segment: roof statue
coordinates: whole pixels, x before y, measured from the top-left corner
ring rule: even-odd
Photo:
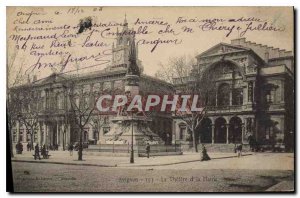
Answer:
[[[136,50],[135,41],[135,37],[133,37],[133,38],[130,42],[129,59],[129,64],[127,70],[127,75],[135,75],[140,76],[140,70],[137,64]]]

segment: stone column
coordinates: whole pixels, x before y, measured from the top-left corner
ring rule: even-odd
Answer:
[[[211,129],[212,135],[211,133],[212,137],[212,144],[214,144],[214,137],[215,125],[213,124],[211,125]]]
[[[248,100],[248,96],[247,87],[246,85],[244,88],[243,86],[243,104],[247,104]]]
[[[245,132],[245,123],[242,123],[242,142],[244,145]]]
[[[281,80],[280,83],[280,102],[285,102],[284,99],[285,101],[284,97],[284,93],[285,95],[284,91],[285,93],[284,86],[284,80]]]
[[[43,133],[44,137],[43,140],[44,142],[42,143],[46,145],[47,143],[47,126],[45,122],[43,122],[44,135]]]
[[[38,144],[41,145],[42,144],[41,139],[41,124],[39,121],[38,126]]]
[[[226,124],[226,144],[229,144],[229,124]]]
[[[230,89],[229,98],[229,105],[232,106],[232,96],[233,88]]]
[[[102,126],[99,130],[99,142],[100,144],[104,144],[105,142],[104,137],[104,133],[103,128]]]
[[[253,81],[253,85],[252,98],[252,103],[256,104],[255,103],[255,96],[256,98],[255,94],[256,90],[255,92],[256,88],[256,81]]]
[[[243,130],[244,133],[244,137],[249,136],[249,132],[247,128],[247,118],[244,118],[243,128],[244,132]],[[243,142],[244,142],[244,141],[243,140]]]
[[[53,141],[53,124],[51,121],[48,126],[47,124],[47,142],[49,146]]]
[[[248,103],[252,104],[253,100],[253,97],[254,85],[253,81],[249,81],[251,82],[248,82],[248,100],[247,98],[248,102]]]
[[[16,140],[17,142],[21,141],[20,138],[20,123],[17,119],[16,124],[16,136],[17,136]]]
[[[218,89],[216,90],[216,94],[215,101],[216,99],[215,103],[216,101],[215,106],[218,106],[218,98],[217,100],[218,96]]]
[[[63,151],[65,144],[64,135],[65,137],[64,130],[64,124],[65,123],[61,122],[60,129],[60,146]]]
[[[173,121],[172,124],[172,143],[175,144],[176,142],[176,121]]]
[[[71,140],[71,134],[70,136],[71,131],[70,133],[70,127],[72,126],[69,125],[64,127],[66,127],[65,141],[65,145],[70,144]]]
[[[60,123],[56,122],[56,142],[59,146],[60,142],[60,129],[59,124]]]
[[[27,129],[25,125],[24,124],[22,125],[23,131],[23,140],[21,141],[26,142],[27,142]]]

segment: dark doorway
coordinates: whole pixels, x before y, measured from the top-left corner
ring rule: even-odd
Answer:
[[[198,133],[200,139],[200,143],[211,143],[212,141],[212,129],[211,124],[212,126],[212,122],[209,118],[205,118],[201,121],[200,126],[197,132],[197,135]]]
[[[242,120],[238,117],[233,117],[232,119],[231,117],[229,124],[230,124],[229,127],[229,143],[241,143],[242,141]]]
[[[215,122],[215,132],[214,136],[215,140],[215,143],[226,143],[226,120],[224,118],[220,117],[221,118],[217,118]]]

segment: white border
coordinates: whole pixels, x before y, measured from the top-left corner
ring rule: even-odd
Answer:
[[[150,1],[132,0],[103,0],[99,1],[87,0],[64,0],[66,1],[58,0],[2,0],[0,3],[0,21],[1,19],[0,28],[0,66],[1,64],[0,73],[0,78],[2,82],[0,85],[0,111],[1,133],[6,135],[6,113],[6,108],[5,104],[6,100],[6,39],[6,6],[295,6],[296,9],[300,9],[300,1],[286,0],[274,0],[270,1],[254,0],[242,1],[244,0],[232,0],[228,1],[220,0],[195,1],[191,0],[159,0],[161,1],[154,0]],[[7,197],[11,194],[6,193],[6,140],[5,135],[1,135],[0,152],[1,165],[0,180],[0,197]],[[297,98],[299,98],[299,80],[297,81]],[[153,197],[172,196],[174,195],[160,195],[152,194]],[[297,171],[298,178],[297,179],[297,185],[299,182],[299,168]],[[109,196],[101,193],[100,197],[107,197]],[[300,119],[298,115],[296,123],[300,123]],[[298,30],[296,34],[299,43],[299,34]],[[296,79],[298,78],[299,68],[297,69]],[[296,20],[297,23],[296,27],[299,27],[299,20]],[[297,57],[299,57],[299,49],[297,49]],[[298,134],[297,142],[299,142],[299,134]],[[64,197],[61,195],[56,195],[59,197]],[[46,196],[44,194],[38,196]],[[212,196],[220,196],[216,194]],[[258,197],[262,197],[262,195],[258,195]],[[139,194],[134,196],[140,196]],[[202,197],[204,194],[200,194]],[[132,196],[131,194],[126,196]],[[75,196],[71,194],[70,196]],[[298,14],[299,10],[297,10]],[[299,145],[298,150],[299,152]]]

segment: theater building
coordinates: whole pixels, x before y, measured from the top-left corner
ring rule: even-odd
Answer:
[[[226,43],[220,43],[210,48],[206,51],[196,56],[197,62],[192,73],[208,72],[219,76],[214,80],[215,88],[210,95],[206,115],[197,131],[199,142],[213,144],[232,144],[243,143],[247,144],[249,136],[252,135],[256,140],[265,144],[286,144],[290,146],[294,136],[294,63],[293,52],[247,41],[245,38],[233,39],[230,44]],[[181,141],[184,144],[190,144],[191,140],[191,134],[186,125],[183,121],[175,117],[173,121],[173,140]],[[178,89],[183,86],[182,81],[177,80],[174,86]],[[185,83],[193,83],[193,76],[185,77]]]

